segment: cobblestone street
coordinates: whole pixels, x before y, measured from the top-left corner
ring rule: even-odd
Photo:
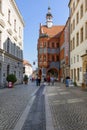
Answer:
[[[86,130],[87,128],[87,91],[83,91],[81,90],[83,89],[74,87],[70,88],[65,88],[65,86],[64,85],[59,83],[57,86],[53,86],[47,87],[46,92],[46,96],[47,94],[49,104],[51,111],[53,124],[54,126],[54,130]]]
[[[27,105],[30,101],[34,92],[37,90],[37,86],[33,83],[28,85],[22,84],[24,85],[18,85],[13,88],[10,88],[0,89],[0,130],[13,130],[16,124],[20,118]]]
[[[53,86],[41,86],[40,88],[35,85],[35,83],[31,83],[28,85],[18,85],[11,89],[11,88],[0,89],[0,130],[86,130],[87,128],[87,90],[85,91],[84,92],[81,88],[77,87],[66,88],[64,84],[60,83],[58,83]],[[30,107],[30,109],[27,108]],[[31,102],[32,100],[32,104]]]

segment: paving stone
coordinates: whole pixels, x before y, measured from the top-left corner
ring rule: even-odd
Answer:
[[[17,122],[20,118],[27,105],[27,104],[31,98],[33,92],[37,90],[37,86],[36,88],[35,83],[31,83],[30,85],[18,85],[13,88],[10,88],[0,89],[0,130],[13,130]]]
[[[51,111],[53,122],[55,130],[86,130],[87,128],[87,92],[84,92],[80,89],[82,88],[66,88],[62,85],[59,83],[58,85],[59,87],[61,86],[61,89],[60,89],[55,86],[54,87],[54,88],[49,87],[49,89],[47,86],[47,92],[46,90],[48,97],[48,99]],[[54,95],[51,95],[50,92],[53,93],[54,93]],[[55,93],[56,93],[58,94],[55,95]],[[50,97],[49,95],[50,93]]]

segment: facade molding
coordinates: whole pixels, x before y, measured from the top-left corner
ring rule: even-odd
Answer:
[[[22,23],[23,25],[24,28],[24,22],[23,17],[22,17],[20,12],[16,4],[15,0],[9,0],[11,4],[15,10]]]

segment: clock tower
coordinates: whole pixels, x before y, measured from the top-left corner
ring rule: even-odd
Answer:
[[[53,24],[53,20],[52,19],[53,17],[51,13],[51,9],[52,8],[48,7],[48,13],[46,15],[46,24],[48,28],[51,28]]]

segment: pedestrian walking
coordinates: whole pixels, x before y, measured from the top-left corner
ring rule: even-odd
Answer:
[[[47,82],[49,86],[50,84],[50,76],[47,76]]]
[[[41,80],[40,76],[38,76],[38,86],[40,86]]]
[[[51,84],[54,85],[54,82],[55,80],[53,75],[51,78]]]
[[[37,87],[39,83],[38,80],[38,74],[36,77],[36,85]]]

